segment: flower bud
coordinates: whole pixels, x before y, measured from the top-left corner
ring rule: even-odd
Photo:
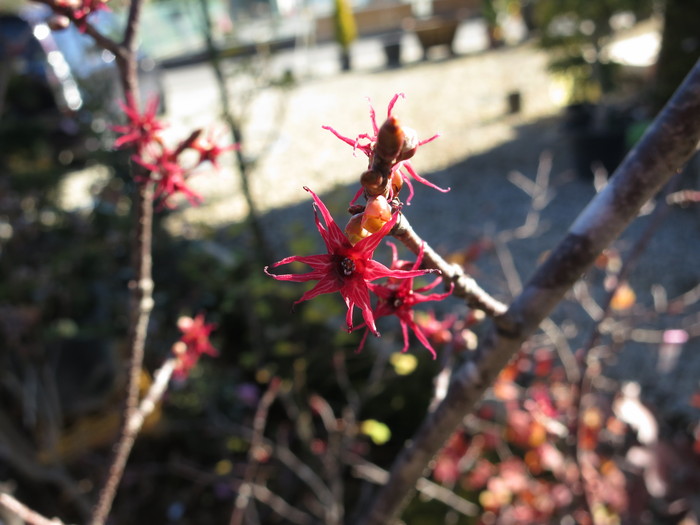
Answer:
[[[370,197],[384,193],[387,181],[386,177],[374,169],[367,169],[361,176],[360,182],[366,192]]]
[[[401,190],[404,183],[403,178],[398,170],[392,171],[391,179],[391,183],[392,197],[396,197]]]
[[[173,344],[171,349],[174,355],[177,356],[183,356],[187,351],[187,346],[184,342],[180,341],[178,341]]]
[[[391,207],[386,198],[382,195],[377,195],[379,196],[370,197],[367,202],[364,213],[362,214],[361,227],[371,233],[375,233],[381,229],[391,218]]]
[[[389,116],[379,129],[377,136],[377,140],[374,153],[378,157],[384,161],[390,163],[394,161],[401,152],[404,142],[404,132],[398,121],[395,117]]]
[[[361,240],[371,234],[370,232],[363,228],[362,225],[363,213],[359,213],[352,216],[349,220],[346,226],[344,231],[350,243],[354,245]]]
[[[192,327],[194,323],[194,319],[190,317],[186,316],[182,316],[178,318],[177,323],[178,328],[182,331],[188,330]]]
[[[58,31],[66,29],[70,24],[70,20],[67,16],[56,14],[48,18],[48,25],[51,30]]]
[[[406,127],[402,128],[404,136],[402,147],[400,152],[396,159],[397,162],[407,160],[414,156],[415,153],[419,144],[417,133],[414,129]]]

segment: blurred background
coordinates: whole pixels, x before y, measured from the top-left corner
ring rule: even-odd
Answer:
[[[221,357],[203,360],[187,381],[174,383],[139,438],[115,504],[112,523],[228,523],[242,486],[253,487],[241,523],[342,523],[329,509],[344,508],[348,521],[360,510],[437,395],[440,378],[469,356],[484,331],[479,316],[453,298],[416,315],[440,355],[436,362],[415,339],[405,355],[398,323],[381,319],[381,336],[356,353],[362,334],[343,331],[344,305],[337,296],[322,296],[291,309],[306,287],[269,279],[261,268],[287,256],[321,253],[305,185],[321,195],[341,227],[366,160],[321,127],[327,124],[348,137],[371,132],[368,97],[380,121],[393,94],[404,93],[392,113],[424,139],[440,133],[411,160],[419,173],[450,192],[445,195],[417,184],[414,202],[403,210],[417,231],[442,254],[471,273],[490,294],[507,303],[615,169],[700,55],[700,3],[694,0],[552,0],[280,1],[152,0],[145,3],[140,35],[139,67],[142,102],[157,96],[166,136],[176,142],[198,128],[240,148],[194,174],[189,182],[205,201],[195,208],[184,201],[157,214],[154,242],[155,309],[149,326],[144,389],[178,337],[177,318],[202,312],[219,326],[211,338]],[[438,458],[429,491],[422,491],[403,516],[404,523],[585,523],[582,483],[589,487],[588,509],[598,523],[697,523],[700,443],[698,213],[699,166],[696,157],[587,275],[508,370]],[[115,59],[74,27],[52,32],[43,6],[17,0],[1,0],[0,21],[0,487],[44,514],[77,523],[85,521],[117,432],[124,382],[132,191],[128,153],[114,149],[112,126],[122,119]],[[90,20],[103,32],[119,40],[127,5],[113,0]],[[253,418],[266,391],[272,397],[262,438],[253,434]],[[381,246],[377,257],[388,264],[390,249]],[[606,296],[619,288],[609,308],[604,312]],[[635,271],[620,273],[631,257]]]

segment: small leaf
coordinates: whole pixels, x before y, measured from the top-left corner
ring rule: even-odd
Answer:
[[[366,435],[377,445],[382,445],[389,441],[391,437],[391,432],[388,426],[385,424],[373,419],[369,419],[362,422],[360,428],[361,433]]]
[[[394,367],[395,372],[399,375],[409,375],[416,369],[418,361],[414,355],[396,352],[391,355],[390,360],[391,365]]]
[[[217,462],[214,468],[215,473],[220,476],[225,476],[229,474],[233,468],[233,463],[229,460],[221,460]]]

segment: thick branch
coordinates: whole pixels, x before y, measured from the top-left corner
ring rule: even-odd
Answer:
[[[456,371],[445,399],[425,420],[415,437],[394,462],[389,481],[378,493],[365,518],[359,521],[364,525],[388,525],[397,517],[435,454],[468,413],[472,410],[500,371],[584,272],[591,266],[598,254],[614,240],[636,216],[643,204],[652,197],[690,157],[700,141],[700,60],[642,139],[614,174],[609,185],[595,197],[570,228],[568,234],[539,268],[505,314],[496,318],[490,334],[484,338],[472,361],[467,362]]]

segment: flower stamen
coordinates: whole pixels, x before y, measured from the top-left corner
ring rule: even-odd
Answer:
[[[340,263],[341,270],[343,275],[348,276],[355,272],[356,268],[355,262],[352,259],[345,257]]]

